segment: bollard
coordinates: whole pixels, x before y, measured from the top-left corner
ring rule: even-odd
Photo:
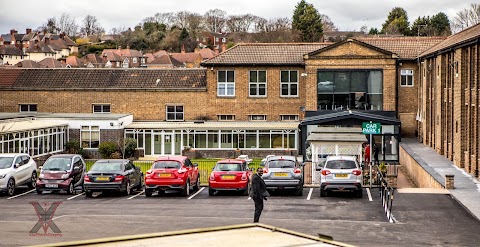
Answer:
[[[446,175],[445,176],[445,189],[454,189],[454,175],[450,174]]]

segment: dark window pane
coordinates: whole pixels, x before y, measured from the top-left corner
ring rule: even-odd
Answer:
[[[257,71],[250,71],[250,82],[257,82]]]
[[[360,71],[355,71],[351,73],[351,91],[354,92],[366,92],[367,90],[367,82],[368,72],[363,71],[359,72]]]
[[[267,78],[266,80],[266,71],[259,71],[258,74],[258,81],[261,82],[266,82]]]
[[[176,106],[176,112],[183,112],[183,106]]]
[[[297,84],[292,84],[290,85],[291,89],[290,95],[294,95],[293,96],[297,95]]]
[[[334,84],[334,72],[319,72],[318,75],[318,92],[333,92]]]
[[[250,87],[250,95],[257,95],[257,85],[255,84],[251,84]]]
[[[259,95],[263,95],[262,96],[266,95],[266,93],[265,84],[260,84],[259,87]]]
[[[37,105],[30,105],[30,111],[32,111],[36,112],[37,110]]]
[[[337,92],[349,92],[350,90],[350,73],[348,72],[336,72],[335,75],[335,84],[334,91]]]
[[[183,120],[183,113],[177,113],[175,119],[176,120]]]
[[[290,71],[290,82],[298,82],[298,72],[296,71]]]
[[[167,120],[175,120],[175,114],[173,113],[168,113],[167,116]]]
[[[104,105],[103,110],[103,112],[109,113],[110,111],[110,105]]]
[[[22,111],[28,111],[28,105],[20,105],[20,111],[24,112]]]
[[[288,84],[283,84],[282,83],[281,88],[282,95],[286,96],[289,95],[288,88]]]
[[[226,71],[218,71],[218,82],[226,82]]]
[[[167,106],[167,112],[170,113],[174,112],[175,110],[175,106]]]
[[[406,76],[401,76],[401,85],[406,85]]]
[[[234,82],[234,71],[228,71],[227,74],[227,82]]]
[[[289,82],[289,71],[281,71],[281,82]]]
[[[100,113],[101,111],[101,106],[99,105],[94,105],[94,113]]]

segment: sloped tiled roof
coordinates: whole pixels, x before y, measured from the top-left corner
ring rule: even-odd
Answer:
[[[55,49],[59,50],[64,49],[68,49],[68,47],[64,41],[63,39],[58,39],[54,40],[50,40],[50,46]]]
[[[172,57],[168,55],[164,55],[160,57],[158,57],[153,61],[146,64],[155,65],[170,65],[174,67],[178,67],[183,66],[183,63],[180,62]]]
[[[64,68],[64,65],[60,62],[57,60],[53,58],[46,58],[42,60],[37,63],[45,68]]]
[[[87,63],[90,62],[93,64],[103,64],[104,62],[105,61],[101,57],[97,55],[92,53],[93,54],[88,54],[84,57],[83,57],[86,61]],[[118,60],[113,60],[116,61],[120,61]],[[109,61],[114,61],[112,60],[111,60]]]
[[[24,60],[20,62],[15,65],[15,67],[28,68],[40,68],[44,67],[42,66],[38,63],[32,60]]]
[[[358,40],[376,47],[389,51],[398,55],[402,59],[406,59],[408,60],[417,58],[421,53],[427,50],[433,46],[444,40],[447,37],[410,37],[402,36],[400,37],[361,37],[355,38]]]
[[[37,42],[29,47],[25,52],[26,53],[56,53],[47,45],[45,45],[45,42]]]
[[[146,89],[155,90],[206,90],[206,69],[132,69],[128,70],[110,69],[33,69],[8,68],[0,68],[0,89],[26,90],[33,89],[116,89],[144,90]]]
[[[202,59],[201,56],[199,53],[172,53],[171,56],[174,59],[182,63],[192,63],[203,60]]]
[[[203,60],[209,59],[217,55],[218,54],[214,52],[214,51],[209,48],[204,48],[198,51],[198,52],[202,57]]]
[[[66,64],[70,65],[71,67],[78,68],[84,68],[86,67],[86,63],[85,59],[79,58],[76,56],[70,56],[66,58]]]
[[[333,43],[249,43],[247,44],[239,44],[212,58],[203,62],[202,65],[250,65],[254,64],[259,65],[303,65],[304,63],[303,55],[325,47]]]
[[[137,50],[131,49],[104,49],[102,52],[102,57],[104,53],[106,53],[111,52],[123,57],[141,57],[143,56],[142,52]]]
[[[421,54],[420,57],[426,56],[431,54],[437,52],[453,47],[457,45],[471,41],[479,38],[480,36],[480,23],[476,25],[468,28],[460,32],[450,36],[445,39],[444,41],[437,44]]]
[[[146,57],[146,61],[147,63],[152,61],[155,60],[155,56],[151,53],[147,53],[145,54],[144,55],[145,59]]]
[[[159,57],[165,55],[170,55],[164,50],[160,50],[152,54],[156,57]]]
[[[28,34],[26,34],[22,37],[22,41],[29,41],[33,39],[35,37],[36,33],[32,32]]]
[[[4,41],[4,42],[9,43],[10,43],[12,39],[12,35],[8,34],[2,34],[1,36]]]
[[[0,47],[0,55],[13,55],[20,56],[24,55],[23,52],[14,45],[5,45]]]

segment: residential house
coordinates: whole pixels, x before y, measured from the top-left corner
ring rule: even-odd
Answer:
[[[153,61],[147,63],[146,66],[148,68],[177,68],[186,67],[183,65],[185,64],[176,60],[176,59],[169,55],[164,55],[154,59]]]
[[[104,59],[101,57],[95,54],[88,54],[83,58],[86,62],[87,68],[103,68],[107,65],[104,64],[106,63]]]
[[[202,58],[202,61],[204,61],[212,58],[217,55],[219,54],[215,52],[209,48],[203,48],[197,51],[194,51],[200,54]]]
[[[36,62],[31,60],[23,60],[14,65],[16,66],[14,67],[25,68],[43,68],[43,66]]]
[[[207,46],[211,46],[214,50],[219,50],[222,45],[224,44],[226,45],[228,41],[228,38],[226,33],[206,32],[204,32],[201,37],[196,40],[200,42],[200,43]]]
[[[102,56],[104,56],[109,53],[113,53],[121,57],[122,59],[122,68],[135,68],[144,67],[144,66],[146,62],[146,58],[143,56],[142,52],[137,50],[131,49],[127,46],[127,49],[122,49],[119,45],[118,49],[106,49],[102,51]]]
[[[24,53],[18,48],[14,45],[9,44],[5,45],[0,45],[0,65],[12,65],[16,64],[21,61],[26,57]]]
[[[46,58],[55,58],[57,57],[57,53],[53,50],[49,43],[50,42],[49,38],[46,38],[45,41],[34,41],[34,43],[25,51],[26,57],[27,59],[32,60],[38,62]]]
[[[85,68],[87,67],[87,63],[85,59],[81,58],[79,58],[76,56],[72,55],[72,56],[67,57],[65,62],[66,66],[66,67],[71,68]]]
[[[38,62],[39,65],[45,68],[64,68],[65,66],[66,65],[62,63],[54,58],[46,58]]]
[[[192,52],[194,53],[186,53],[183,47],[182,48],[181,53],[171,53],[170,56],[177,61],[181,63],[183,63],[183,67],[188,68],[197,68],[201,67],[200,63],[203,61],[202,56],[198,53]]]

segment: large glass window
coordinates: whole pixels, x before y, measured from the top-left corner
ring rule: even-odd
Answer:
[[[382,110],[383,102],[383,78],[382,71],[378,70],[371,71],[363,70],[341,70],[337,71],[319,71],[318,74],[317,93],[318,107],[319,110],[345,110],[349,109],[368,110]]]
[[[230,71],[228,70],[226,71],[218,71],[217,78],[217,95],[220,96],[235,96],[235,75],[234,71]]]
[[[85,148],[98,148],[99,146],[100,140],[100,131],[99,126],[82,126],[81,129],[81,139],[82,147]]]
[[[266,71],[250,71],[249,76],[249,96],[258,97],[265,97],[266,95],[267,79],[266,75]]]
[[[298,96],[298,71],[290,71],[286,70],[288,71],[281,71],[281,96],[283,97],[294,96]]]

